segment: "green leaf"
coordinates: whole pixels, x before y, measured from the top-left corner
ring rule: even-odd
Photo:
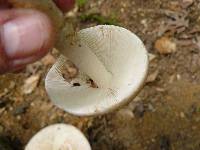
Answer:
[[[80,7],[84,6],[87,2],[87,0],[76,0],[79,7]]]

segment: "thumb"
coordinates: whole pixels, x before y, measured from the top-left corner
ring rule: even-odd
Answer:
[[[13,9],[11,10],[1,10],[0,13],[0,73],[4,73],[8,71],[12,71],[23,67],[27,64],[31,63],[37,60],[46,54],[53,44],[53,30],[50,19],[44,14],[40,12],[33,10],[27,10],[23,9],[17,10]]]

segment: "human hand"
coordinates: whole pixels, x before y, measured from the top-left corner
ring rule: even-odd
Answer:
[[[51,21],[46,15],[41,12],[35,10],[15,9],[7,9],[9,5],[6,0],[0,0],[0,74],[10,71],[14,71],[24,67],[28,64],[33,62],[39,59],[44,56],[53,45],[53,40],[54,35],[52,26]],[[72,8],[74,4],[74,0],[54,0],[57,5],[61,10],[66,11]]]

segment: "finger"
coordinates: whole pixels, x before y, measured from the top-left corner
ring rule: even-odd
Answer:
[[[0,9],[3,9],[11,7],[10,6],[10,5],[7,0],[0,0]]]
[[[64,12],[66,12],[70,10],[74,7],[75,3],[75,0],[54,0],[58,7]]]
[[[53,30],[50,19],[42,13],[34,10],[23,10],[25,9],[17,10],[4,10],[0,11],[0,73],[4,73],[6,71],[11,70],[15,70],[16,68],[20,68],[24,66],[29,63],[31,63],[37,60],[46,54],[53,44]]]

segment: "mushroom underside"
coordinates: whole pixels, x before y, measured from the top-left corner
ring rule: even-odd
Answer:
[[[119,107],[134,97],[144,83],[148,67],[148,56],[145,47],[139,38],[131,32],[121,27],[102,25],[81,30],[77,35],[75,43],[68,42],[68,49],[65,54],[61,56],[56,63],[51,69],[48,74],[45,82],[47,91],[52,101],[58,106],[70,113],[77,115],[88,115],[101,114]],[[62,75],[63,67],[69,58],[74,63],[80,71],[78,76],[69,81],[65,80]],[[91,87],[87,82],[89,78],[91,79],[97,84],[98,88]],[[75,82],[80,86],[73,86]]]

